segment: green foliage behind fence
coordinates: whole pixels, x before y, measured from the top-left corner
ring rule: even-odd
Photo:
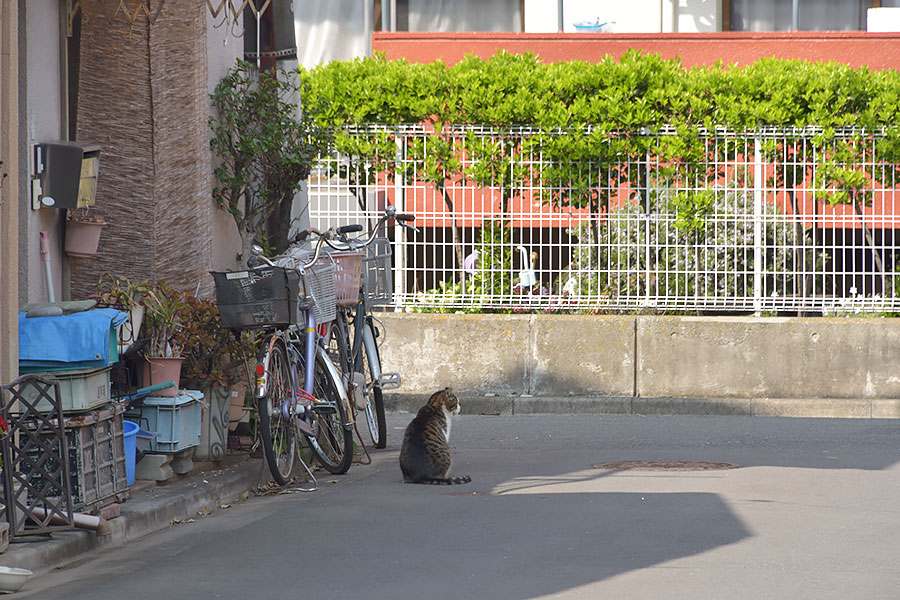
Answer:
[[[874,186],[894,187],[900,169],[900,73],[848,67],[844,64],[768,59],[743,67],[722,64],[686,69],[677,61],[631,51],[618,58],[608,57],[598,63],[570,62],[545,63],[535,56],[500,53],[487,59],[470,56],[452,66],[386,60],[383,56],[331,63],[299,73],[305,115],[320,125],[334,129],[336,148],[348,165],[343,173],[355,194],[379,172],[430,184],[442,195],[452,217],[454,212],[447,182],[463,182],[500,191],[503,209],[497,217],[502,222],[509,199],[527,184],[551,191],[541,199],[561,207],[588,209],[591,215],[603,215],[617,189],[631,190],[635,204],[622,210],[640,212],[664,202],[681,236],[703,236],[709,215],[720,213],[721,190],[712,189],[724,173],[717,170],[755,145],[775,171],[768,174],[795,199],[793,189],[803,187],[812,197],[830,204],[852,204],[857,216],[872,201]],[[406,138],[406,164],[395,164],[393,126],[424,123],[430,132],[424,138]],[[453,286],[483,294],[497,283],[475,277],[445,282],[444,294]],[[802,144],[766,135],[768,129],[786,130],[794,127],[804,132]],[[870,232],[862,222],[875,265],[884,277],[886,269]],[[686,287],[682,282],[636,279],[627,286]],[[488,127],[492,132],[475,143],[465,128]],[[616,231],[588,232],[597,243],[615,238]],[[540,153],[541,169],[523,167],[530,153]],[[723,131],[733,143],[718,145],[703,142]],[[454,219],[456,262],[462,263],[462,248]],[[689,259],[699,265],[718,259],[698,255]],[[613,283],[598,280],[589,282],[596,291]],[[352,181],[353,173],[365,172],[367,181]],[[353,170],[353,164],[368,164],[375,169]],[[481,237],[497,234],[489,227]],[[729,291],[745,284],[728,283]]]
[[[423,64],[386,60],[383,56],[335,62],[298,73],[306,92],[303,99],[305,113],[320,124],[338,129],[353,125],[427,123],[436,125],[433,147],[439,152],[447,124],[529,128],[549,134],[563,129],[579,133],[571,136],[524,136],[509,143],[526,151],[529,143],[538,143],[551,161],[557,157],[557,166],[542,174],[551,185],[556,181],[573,182],[572,191],[559,201],[568,205],[605,204],[605,198],[594,198],[595,181],[579,183],[577,169],[566,167],[581,160],[612,164],[626,157],[656,156],[668,170],[653,175],[673,181],[690,181],[704,157],[702,144],[695,143],[700,130],[728,129],[751,136],[762,127],[816,127],[820,133],[809,152],[833,147],[836,131],[853,128],[855,141],[879,132],[874,151],[884,163],[900,163],[900,75],[895,71],[875,71],[833,63],[768,59],[740,68],[723,64],[685,69],[679,62],[631,50],[618,59],[609,56],[597,63],[571,62],[545,63],[532,54],[516,55],[501,52],[488,59],[470,56],[449,68],[439,62]],[[831,201],[849,202],[848,192],[865,185],[865,181],[849,176],[847,165],[862,160],[869,146],[849,143],[836,152],[822,153],[819,185]],[[380,166],[390,172],[390,158],[376,156],[376,144],[346,130],[337,139],[338,150],[352,156],[381,161]],[[664,129],[674,134],[655,138],[633,134]],[[621,182],[644,173],[612,173]],[[888,178],[894,167],[876,172],[875,177]],[[434,157],[423,156],[423,161],[435,163]],[[436,178],[453,175],[445,171]]]
[[[543,63],[536,56],[500,53],[486,60],[471,56],[448,68],[439,62],[424,64],[385,60],[384,56],[333,62],[299,74],[311,86],[303,101],[307,111],[323,124],[337,126],[373,123],[390,124],[430,121],[459,124],[530,126],[543,128],[592,126],[609,131],[666,125],[695,125],[743,130],[766,126],[875,127],[896,125],[900,107],[900,74],[894,71],[874,71],[833,63],[812,63],[796,60],[765,59],[743,68],[723,65],[685,69],[676,61],[630,51],[617,60],[609,57],[598,63],[571,62]]]

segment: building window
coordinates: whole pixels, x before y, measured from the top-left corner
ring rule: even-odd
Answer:
[[[494,0],[487,2],[483,0],[375,0],[375,30],[391,30],[390,23],[386,28],[382,23],[382,2],[387,3],[387,15],[392,10],[396,10],[395,23],[395,31],[428,32],[517,32],[523,30],[522,19],[522,0]]]
[[[793,30],[818,31],[866,30],[866,10],[876,6],[887,6],[891,2],[881,2],[870,0],[730,0],[730,29],[734,31],[789,31]],[[795,2],[797,23],[795,22]]]

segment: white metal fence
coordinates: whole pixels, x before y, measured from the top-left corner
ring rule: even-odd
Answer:
[[[597,136],[591,129],[548,132],[522,128],[455,128],[436,133],[419,126],[352,130],[352,134],[364,143],[359,155],[323,156],[309,183],[310,220],[313,226],[374,222],[387,202],[417,217],[418,234],[395,227],[388,233],[394,241],[394,306],[430,310],[533,310],[793,312],[841,313],[893,311],[900,308],[893,281],[895,236],[898,224],[896,166],[879,158],[880,135],[841,130],[824,144],[821,129],[760,130],[748,133],[697,131],[692,143],[700,158],[687,167],[659,150],[672,131],[639,134],[647,141],[645,153],[617,153],[615,144],[622,134],[602,134],[599,156],[578,156],[578,147],[560,143],[565,136]],[[836,166],[862,175],[864,183],[853,193],[825,181],[823,164],[849,147],[853,158]]]

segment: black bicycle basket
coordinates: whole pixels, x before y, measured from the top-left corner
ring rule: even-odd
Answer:
[[[298,315],[297,304],[300,281],[300,274],[294,269],[280,267],[264,266],[250,270],[231,272],[211,272],[215,282],[216,297],[223,327],[235,329],[247,329],[269,327],[284,327],[297,322]]]

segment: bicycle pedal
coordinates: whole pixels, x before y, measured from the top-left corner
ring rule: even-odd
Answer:
[[[337,410],[335,404],[330,402],[324,401],[316,401],[318,402],[311,407],[317,414],[324,415],[331,415],[336,414]]]
[[[314,435],[314,432],[310,426],[306,421],[302,419],[298,419],[297,424],[300,431],[304,434],[310,436]]]
[[[383,391],[398,389],[401,385],[401,378],[399,373],[382,373],[379,382],[380,386]]]

